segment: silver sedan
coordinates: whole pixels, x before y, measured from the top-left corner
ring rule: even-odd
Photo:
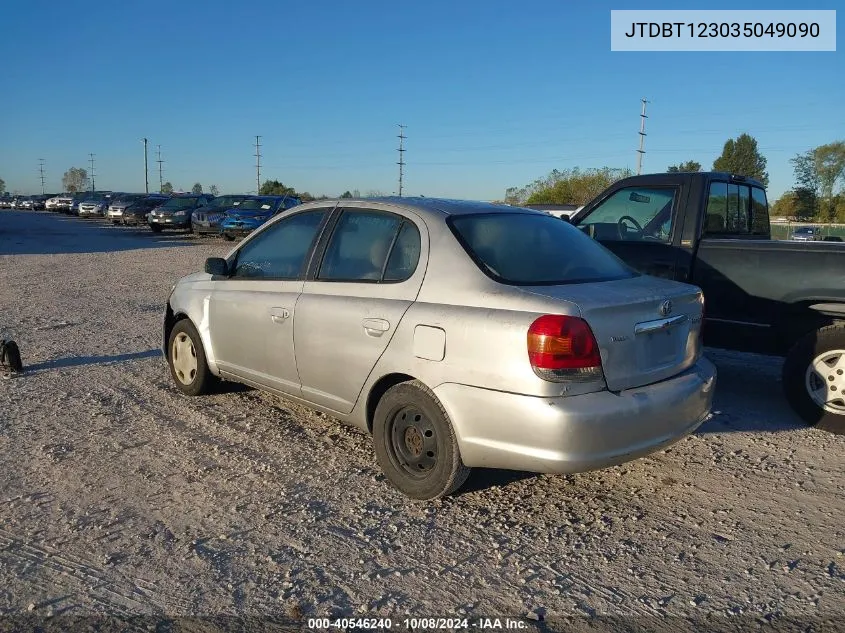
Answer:
[[[302,403],[372,433],[376,459],[389,481],[407,496],[426,500],[449,494],[462,486],[472,466],[552,473],[580,472],[618,464],[657,451],[693,432],[709,414],[715,385],[715,368],[701,353],[703,296],[697,287],[638,274],[575,227],[543,212],[483,203],[416,198],[389,198],[372,200],[316,201],[280,214],[240,243],[226,258],[209,258],[204,271],[181,279],[171,290],[163,322],[163,348],[176,388],[189,395],[207,394],[218,380],[238,381]]]

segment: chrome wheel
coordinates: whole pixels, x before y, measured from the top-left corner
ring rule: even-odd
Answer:
[[[193,383],[197,373],[198,365],[196,349],[193,342],[189,336],[184,332],[180,332],[174,337],[171,349],[171,361],[174,373],[178,380],[185,385],[189,385]]]
[[[812,361],[807,369],[805,379],[805,387],[808,394],[815,404],[827,411],[839,415],[845,415],[845,350],[841,349],[827,351],[819,355]]]

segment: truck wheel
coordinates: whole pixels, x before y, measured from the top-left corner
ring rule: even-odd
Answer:
[[[822,328],[805,336],[796,343],[787,356],[783,369],[783,383],[786,396],[793,409],[809,424],[823,430],[838,434],[845,434],[845,322]]]
[[[462,462],[455,432],[442,405],[433,393],[418,380],[399,384],[387,390],[376,407],[373,422],[373,436],[376,459],[390,483],[405,495],[418,500],[431,500],[450,494],[458,489],[466,480],[471,470]]]

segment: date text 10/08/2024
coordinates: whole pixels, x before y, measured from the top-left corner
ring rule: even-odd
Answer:
[[[389,618],[311,618],[307,620],[307,628],[314,631],[349,630],[389,630],[393,628],[418,631],[425,630],[524,630],[529,627],[529,623],[523,620],[512,618],[424,618],[405,618],[395,621]]]

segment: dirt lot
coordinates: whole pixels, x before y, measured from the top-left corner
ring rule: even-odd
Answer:
[[[587,626],[599,616],[622,616],[606,624],[621,628],[662,615],[708,619],[707,629],[794,618],[826,631],[845,622],[845,479],[845,438],[802,427],[780,394],[778,359],[708,350],[720,373],[714,417],[693,436],[660,454],[609,470],[567,477],[476,471],[462,495],[433,504],[412,503],[386,485],[374,462],[368,436],[260,392],[234,387],[211,397],[189,399],[175,392],[158,349],[163,304],[173,281],[200,268],[206,256],[225,254],[230,245],[214,239],[163,234],[39,212],[0,211],[0,333],[19,341],[28,371],[22,377],[0,381],[0,614],[58,618],[96,614],[168,616],[223,614],[290,617],[389,615],[398,623],[405,617],[511,616],[552,631],[572,616],[571,626]]]

